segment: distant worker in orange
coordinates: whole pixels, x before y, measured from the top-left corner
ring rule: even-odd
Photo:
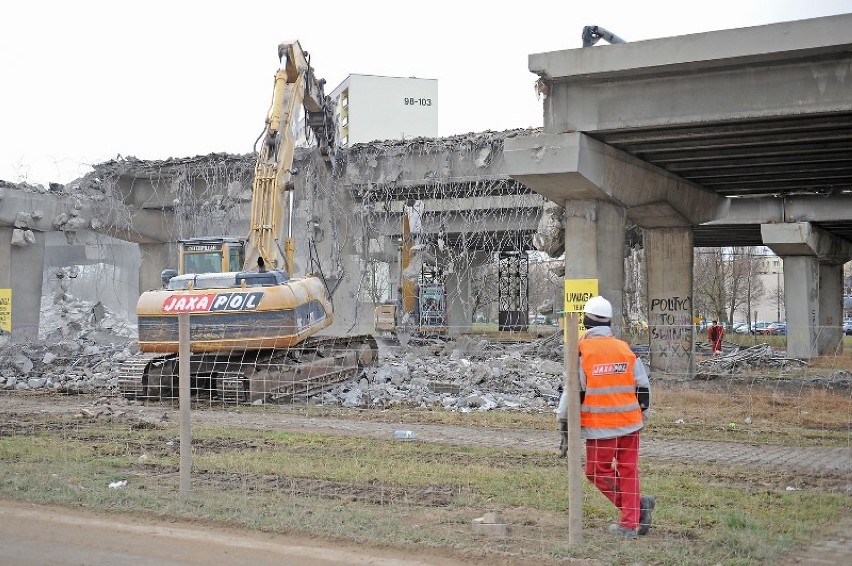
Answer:
[[[708,330],[708,340],[711,342],[713,355],[721,355],[722,351],[722,341],[725,335],[723,326],[721,325],[714,319]]]

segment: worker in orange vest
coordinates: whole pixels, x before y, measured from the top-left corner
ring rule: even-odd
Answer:
[[[580,418],[581,434],[586,442],[586,476],[620,511],[619,522],[609,526],[609,533],[630,539],[647,534],[651,526],[651,514],[655,505],[654,497],[641,495],[638,464],[639,456],[639,431],[644,427],[645,411],[650,407],[650,380],[644,365],[632,351],[627,343],[613,336],[611,326],[613,313],[611,303],[603,297],[597,296],[589,299],[585,306],[583,323],[587,330],[578,344],[580,356],[579,372],[581,393]],[[567,418],[567,392],[563,392],[556,417],[562,421]]]

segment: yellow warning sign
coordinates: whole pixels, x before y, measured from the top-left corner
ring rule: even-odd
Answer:
[[[586,303],[590,298],[598,295],[598,279],[565,279],[564,284],[565,295],[564,308],[565,312],[573,312],[582,313]]]
[[[578,313],[582,313],[586,303],[591,298],[599,294],[598,287],[598,279],[566,279],[564,282],[564,311],[566,314],[570,312]],[[582,315],[579,318],[579,330],[581,336],[586,329],[582,323]],[[567,343],[567,328],[563,324],[563,338]]]
[[[0,331],[12,332],[12,289],[0,289]]]

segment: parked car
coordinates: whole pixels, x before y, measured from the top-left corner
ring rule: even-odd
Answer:
[[[786,335],[786,330],[787,330],[785,322],[775,322],[777,323],[772,323],[764,329],[763,334],[768,335]]]
[[[761,335],[766,333],[765,331],[767,327],[768,327],[773,323],[765,322],[756,322],[753,326],[751,330],[751,334],[757,335]]]
[[[845,335],[852,335],[852,319],[846,319],[845,321],[844,319],[843,330]]]
[[[748,323],[735,323],[733,326],[733,332],[736,334],[750,334],[750,328]]]

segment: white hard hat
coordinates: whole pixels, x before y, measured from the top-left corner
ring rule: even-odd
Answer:
[[[596,296],[589,299],[585,305],[583,311],[586,315],[590,315],[593,319],[607,321],[612,319],[613,311],[611,303],[602,296]]]

